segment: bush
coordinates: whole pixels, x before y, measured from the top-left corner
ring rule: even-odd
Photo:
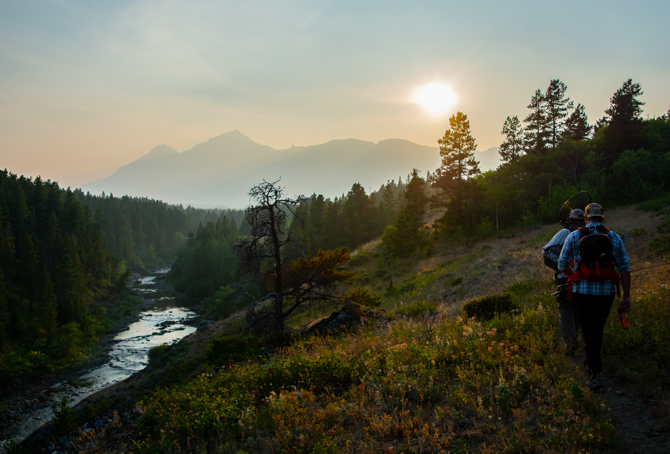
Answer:
[[[258,338],[251,336],[235,335],[225,336],[213,340],[207,349],[206,356],[208,363],[216,367],[224,365],[230,361],[239,362],[247,360],[259,355],[261,350],[262,344]]]
[[[497,294],[487,295],[477,298],[472,299],[464,303],[462,309],[464,315],[468,318],[476,317],[478,319],[489,320],[503,313],[511,313],[519,308],[512,295],[507,292],[502,294]]]
[[[53,436],[58,439],[68,434],[77,428],[77,424],[75,416],[69,405],[69,401],[67,397],[63,397],[60,403],[60,409],[56,411],[52,421],[53,425]]]
[[[348,295],[344,298],[351,300],[357,304],[367,307],[379,307],[382,303],[382,299],[380,295],[373,293],[363,287],[359,287]]]
[[[170,346],[169,344],[163,344],[151,348],[148,353],[148,357],[149,363],[153,362],[167,350]]]
[[[413,317],[423,316],[424,314],[433,313],[436,311],[436,305],[433,303],[429,303],[425,301],[417,301],[409,305],[401,307],[396,309],[396,313],[402,315]]]

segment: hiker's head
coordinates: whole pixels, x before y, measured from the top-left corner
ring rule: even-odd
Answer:
[[[570,214],[567,220],[570,226],[570,230],[574,230],[585,225],[584,218],[584,212],[580,209],[573,209]]]
[[[593,221],[598,222],[602,222],[604,219],[604,211],[602,206],[596,203],[592,203],[586,207],[585,216],[586,222]]]

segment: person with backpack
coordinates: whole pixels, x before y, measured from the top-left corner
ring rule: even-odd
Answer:
[[[587,385],[591,390],[603,387],[601,350],[604,327],[616,292],[619,296],[620,289],[619,284],[623,287],[623,296],[619,305],[619,312],[629,312],[632,307],[630,295],[630,268],[627,254],[623,243],[619,235],[602,225],[604,218],[604,211],[601,205],[593,203],[586,207],[585,214],[586,226],[579,229],[568,236],[559,258],[558,265],[559,270],[568,276],[568,291],[570,300],[573,304],[582,333],[586,355],[586,363],[589,379]],[[574,259],[574,266],[569,265]]]
[[[561,272],[558,267],[558,260],[566,239],[570,233],[584,226],[584,212],[580,209],[573,209],[567,219],[569,227],[561,230],[543,247],[543,256],[545,265],[554,270],[554,281],[557,287],[556,299],[558,303],[558,309],[559,313],[561,334],[566,344],[565,353],[568,356],[573,356],[578,347],[577,340],[577,334],[574,309],[572,303],[569,299],[567,285],[568,276]]]

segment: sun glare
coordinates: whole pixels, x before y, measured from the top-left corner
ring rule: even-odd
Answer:
[[[440,83],[434,83],[417,88],[413,100],[420,105],[430,113],[434,115],[443,115],[449,111],[456,101],[457,96],[451,88]]]

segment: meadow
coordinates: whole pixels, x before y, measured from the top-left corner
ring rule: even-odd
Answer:
[[[356,284],[383,294],[382,318],[370,321],[364,328],[344,333],[301,339],[271,355],[259,356],[256,350],[242,361],[202,374],[180,388],[162,388],[141,402],[144,415],[136,427],[135,449],[141,452],[176,452],[180,451],[297,453],[374,452],[602,452],[617,448],[616,429],[605,401],[586,389],[584,373],[563,355],[550,272],[541,265],[539,249],[556,230],[548,225],[505,238],[444,250],[442,254],[401,261],[386,258],[374,243],[359,250],[350,267],[359,272]],[[615,316],[609,318],[603,349],[608,376],[647,394],[652,383],[659,392],[657,413],[667,427],[667,372],[668,360],[667,329],[669,324],[667,268],[657,267],[634,275],[634,311],[629,314],[630,331],[622,331]],[[611,225],[626,237],[632,260],[647,255],[663,215],[628,208],[612,211]],[[488,320],[463,317],[462,301],[488,294],[505,294],[514,301],[516,309]]]

